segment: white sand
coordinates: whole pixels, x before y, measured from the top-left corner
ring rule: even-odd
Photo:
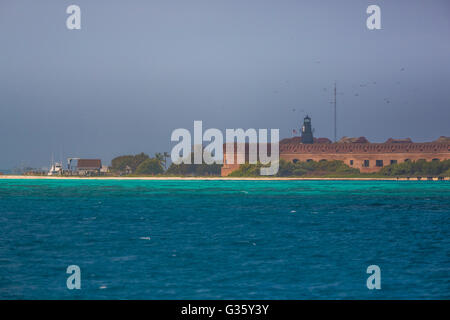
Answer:
[[[273,181],[296,180],[368,180],[366,181],[379,180],[381,181],[386,180],[397,180],[397,178],[388,177],[384,178],[323,178],[319,177],[315,178],[305,178],[297,177],[293,178],[273,177],[72,177],[62,176],[64,177],[56,176],[33,176],[11,175],[0,175],[0,179],[38,179],[61,180],[218,180],[216,181],[225,180],[236,180],[259,181]],[[411,177],[410,180],[417,180],[417,177]],[[398,180],[406,180],[406,178],[399,178]],[[426,177],[422,177],[422,180],[427,180]],[[450,180],[447,176],[444,180]]]

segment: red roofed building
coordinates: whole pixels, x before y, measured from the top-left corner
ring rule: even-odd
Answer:
[[[78,174],[83,175],[94,175],[99,174],[102,167],[102,164],[100,159],[79,159],[77,164],[77,168]]]
[[[414,143],[409,138],[405,139],[396,139],[390,138],[384,143],[370,143],[365,137],[353,138],[344,137],[336,143],[332,143],[328,138],[313,138],[313,143],[302,143],[302,137],[294,137],[281,140],[279,144],[279,153],[280,159],[291,162],[306,161],[331,161],[335,160],[342,161],[350,167],[358,169],[363,173],[379,172],[383,167],[393,164],[405,162],[422,160],[431,161],[439,160],[441,161],[450,159],[450,138],[446,137],[441,137],[434,142]],[[236,162],[237,154],[233,155],[235,159],[233,164],[227,164],[225,150],[224,152],[224,164],[221,172],[222,176],[226,176],[240,167]],[[246,149],[245,155],[241,154],[241,158],[243,157],[248,158]]]

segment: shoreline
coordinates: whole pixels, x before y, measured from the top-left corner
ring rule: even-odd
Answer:
[[[200,181],[204,180],[217,181],[291,181],[312,180],[335,181],[343,180],[346,181],[432,181],[423,176],[420,180],[415,177],[410,177],[409,179],[402,177],[387,177],[379,178],[375,177],[371,178],[357,177],[359,178],[345,177],[336,178],[326,177],[88,177],[54,176],[34,176],[12,175],[0,175],[0,180],[35,180],[39,179],[56,180],[183,180]],[[446,181],[450,180],[450,177],[444,177],[445,182]],[[438,178],[433,178],[433,181],[438,181]]]

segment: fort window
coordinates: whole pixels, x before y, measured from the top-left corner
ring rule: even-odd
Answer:
[[[441,161],[437,158],[433,158],[432,161]]]
[[[328,160],[325,159],[321,159],[320,162],[324,162]]]
[[[353,165],[354,164],[354,160],[350,160],[350,165]]]
[[[300,162],[299,161],[298,159],[294,159],[293,162],[294,163]]]
[[[369,167],[370,165],[370,161],[368,160],[364,160],[363,165],[363,167]]]
[[[404,162],[410,162],[410,159],[405,159]]]
[[[393,165],[393,164],[397,164],[397,160],[390,160],[390,164]]]
[[[376,160],[376,166],[379,167],[383,167],[383,160]]]
[[[314,160],[312,159],[307,159],[306,162],[312,162]]]

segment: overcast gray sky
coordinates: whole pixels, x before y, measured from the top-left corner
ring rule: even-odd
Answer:
[[[0,168],[5,169],[24,164],[36,167],[48,166],[52,153],[58,156],[98,157],[108,164],[114,156],[140,152],[153,153],[171,150],[170,134],[176,128],[192,129],[194,120],[203,120],[204,128],[279,128],[281,137],[290,137],[293,128],[300,128],[304,111],[311,115],[316,136],[333,138],[332,88],[334,80],[338,85],[338,136],[365,136],[373,142],[381,142],[390,137],[410,137],[416,141],[431,141],[442,135],[450,136],[450,2],[446,0],[419,1],[341,0],[158,0],[140,1],[62,0],[44,1],[0,0]],[[366,7],[374,3],[381,7],[382,30],[369,31],[366,27]],[[66,25],[66,8],[72,4],[80,5],[82,13],[82,30],[67,30]]]

